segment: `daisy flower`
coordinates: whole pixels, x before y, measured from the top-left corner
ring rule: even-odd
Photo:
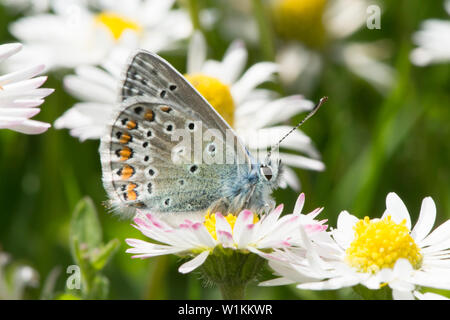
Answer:
[[[301,283],[296,286],[301,289],[318,290],[332,290],[361,284],[370,289],[376,290],[388,284],[392,290],[394,299],[413,299],[414,295],[422,297],[416,289],[421,286],[450,290],[450,219],[430,233],[436,219],[436,207],[434,202],[429,196],[423,200],[418,221],[412,230],[410,216],[406,207],[400,198],[394,193],[388,193],[386,200],[386,210],[380,219],[359,219],[345,211],[339,214],[337,228],[327,235],[323,232],[321,237],[328,236],[328,240],[318,244],[311,240],[306,245],[307,251],[277,251],[271,255],[269,264],[281,278],[265,282],[261,285],[275,285],[291,283]]]
[[[264,256],[266,252],[278,248],[283,248],[302,245],[302,240],[298,230],[302,227],[312,234],[321,232],[326,229],[325,220],[319,221],[313,220],[323,209],[319,208],[306,215],[301,214],[305,198],[304,194],[300,194],[293,213],[280,217],[283,210],[282,204],[269,213],[260,217],[246,209],[236,216],[229,214],[224,216],[220,213],[211,214],[207,213],[203,222],[194,222],[187,220],[175,226],[171,226],[156,216],[149,213],[139,212],[134,219],[135,227],[146,236],[157,243],[134,239],[126,239],[126,242],[133,248],[127,249],[127,253],[133,253],[133,258],[146,258],[163,255],[170,254],[192,257],[193,258],[179,267],[179,272],[188,273],[201,266],[209,256],[217,254],[214,250],[218,248],[228,249],[247,254],[255,254],[259,256]]]
[[[39,275],[36,270],[26,265],[17,265],[11,258],[9,254],[0,251],[0,300],[16,300],[23,299],[26,287],[37,287],[39,284]]]
[[[2,75],[0,75],[0,129],[7,128],[19,132],[27,134],[39,134],[44,132],[51,126],[47,123],[29,119],[40,112],[39,106],[45,101],[42,99],[52,93],[54,89],[39,88],[48,78],[44,76],[34,77],[43,71],[45,65],[37,65],[28,68]],[[18,43],[0,45],[0,63],[18,52],[22,49],[22,45]]]
[[[39,12],[39,13],[48,11],[50,8],[50,0],[3,0],[2,3],[5,6],[9,9],[15,10],[18,11],[23,11],[35,13]]]
[[[186,77],[235,130],[250,150],[264,158],[266,149],[276,144],[292,127],[285,125],[275,125],[284,122],[299,113],[312,109],[314,104],[300,95],[278,98],[274,91],[256,88],[262,83],[271,80],[277,70],[277,64],[269,62],[262,62],[254,64],[244,72],[247,59],[247,51],[241,41],[236,41],[231,44],[221,61],[206,60],[207,46],[201,33],[195,33],[189,46]],[[82,141],[86,139],[99,139],[102,135],[115,103],[117,85],[123,65],[124,53],[116,50],[114,57],[103,64],[103,69],[89,66],[76,68],[76,75],[67,76],[63,81],[67,90],[81,100],[87,101],[78,103],[61,116],[55,123],[56,128],[69,128],[73,136],[79,137]],[[281,143],[281,148],[297,152],[303,152],[306,156],[293,153],[280,152],[280,156],[286,166],[282,188],[288,184],[296,190],[300,187],[296,173],[288,166],[319,171],[324,170],[324,164],[317,158],[321,157],[309,137],[300,130],[296,130]]]
[[[52,13],[46,13],[33,15],[22,18],[10,25],[10,30],[13,35],[27,45],[27,50],[14,61],[17,65],[33,59],[38,59],[44,62],[48,68],[72,68],[80,65],[91,64],[95,65],[101,63],[113,48],[117,46],[132,50],[138,47],[154,51],[170,47],[174,42],[191,35],[191,24],[188,16],[184,11],[171,9],[175,0],[160,1],[154,0],[136,0],[122,1],[104,0],[96,1],[94,8],[89,7],[87,1],[80,1],[56,0],[51,2]]]
[[[378,90],[382,92],[390,88],[393,82],[394,74],[393,69],[380,61],[386,54],[386,47],[382,42],[364,43],[349,42],[348,38],[366,24],[367,19],[369,18],[368,9],[374,2],[366,0],[333,0],[329,1],[321,0],[314,1],[304,0],[271,0],[270,9],[274,30],[279,39],[284,41],[277,53],[276,60],[280,65],[280,75],[283,81],[288,85],[298,84],[303,87],[307,88],[311,86],[324,66],[325,60],[342,64],[358,76],[366,80]]]
[[[424,21],[421,26],[421,30],[413,34],[413,41],[418,47],[411,52],[410,59],[412,63],[418,66],[425,66],[430,64],[447,62],[450,61],[450,20],[429,19]],[[445,9],[450,16],[450,0],[445,1]]]

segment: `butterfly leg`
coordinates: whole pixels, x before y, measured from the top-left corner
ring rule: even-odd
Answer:
[[[214,213],[219,212],[223,214],[224,215],[226,215],[229,211],[230,204],[227,198],[220,198],[214,202],[209,206],[208,210],[210,213]]]

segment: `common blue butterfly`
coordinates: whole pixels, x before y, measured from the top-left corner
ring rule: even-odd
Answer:
[[[136,209],[146,210],[164,217],[170,215],[178,219],[192,218],[203,216],[207,211],[237,214],[245,208],[257,213],[272,208],[274,204],[271,193],[278,186],[281,175],[281,163],[271,151],[266,159],[260,162],[251,155],[229,125],[187,80],[166,61],[157,55],[140,49],[131,58],[127,65],[119,96],[120,104],[101,142],[100,149],[103,174],[103,183],[110,199],[111,206],[126,215],[133,215]],[[318,105],[307,117],[317,110]]]

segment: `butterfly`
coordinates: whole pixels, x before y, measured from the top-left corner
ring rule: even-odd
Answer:
[[[225,120],[180,73],[161,57],[145,50],[138,50],[131,58],[126,67],[119,95],[119,105],[101,141],[100,148],[104,187],[110,199],[110,206],[126,216],[135,214],[136,209],[145,210],[161,216],[181,220],[204,216],[208,212],[216,212],[237,214],[245,209],[260,213],[273,207],[275,203],[271,196],[273,190],[278,187],[282,172],[281,161],[270,152],[264,161],[259,161],[250,153]]]

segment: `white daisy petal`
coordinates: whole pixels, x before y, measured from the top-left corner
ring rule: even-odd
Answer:
[[[283,174],[281,182],[286,184],[285,188],[287,186],[291,187],[293,190],[297,191],[301,189],[301,184],[299,179],[297,175],[294,170],[293,170],[289,167],[285,166],[283,170],[284,170],[284,174]],[[283,188],[283,185],[279,187]]]
[[[196,257],[180,266],[178,270],[181,273],[185,274],[190,272],[194,270],[200,266],[205,262],[209,255],[209,251],[203,251],[203,252],[196,256]]]
[[[206,60],[207,50],[207,46],[204,38],[200,32],[195,32],[192,36],[192,38],[189,44],[188,54],[187,69],[187,73],[190,74],[201,73],[202,67]]]
[[[414,296],[411,291],[402,291],[394,289],[392,292],[393,298],[395,300],[414,300]]]
[[[6,44],[0,45],[0,62],[1,62],[6,59],[15,54],[21,50],[23,46],[19,43],[8,43],[10,44]]]
[[[434,224],[436,217],[436,207],[434,202],[431,197],[426,197],[422,202],[419,218],[411,233],[411,235],[415,241],[419,243],[428,235],[432,228]]]
[[[385,218],[387,215],[391,216],[393,221],[400,224],[404,219],[406,222],[406,226],[410,231],[411,227],[411,222],[409,213],[404,203],[396,193],[392,192],[387,195],[386,200],[386,210],[381,219]]]
[[[321,161],[313,159],[308,158],[303,156],[285,153],[280,153],[280,159],[281,157],[283,163],[287,165],[299,168],[317,171],[321,171],[325,170],[325,166]]]
[[[249,93],[257,86],[264,82],[271,80],[272,75],[276,72],[278,68],[276,64],[269,62],[260,62],[250,67],[238,81],[234,83],[231,89],[232,95],[237,104],[238,103],[242,102]]]
[[[234,83],[242,72],[245,66],[247,59],[247,52],[242,41],[238,40],[232,43],[227,50],[224,55],[222,63],[223,67],[224,74],[222,74],[220,78],[227,84]]]
[[[429,292],[423,293],[423,294],[417,291],[414,291],[414,295],[417,299],[422,300],[448,300],[450,299],[446,297],[435,293]]]
[[[51,125],[47,123],[42,122],[33,120],[25,120],[20,124],[11,126],[10,129],[21,133],[34,135],[35,134],[40,134],[46,131],[50,128]]]
[[[305,194],[303,193],[301,193],[297,199],[294,209],[293,214],[300,214],[303,208],[305,201]]]
[[[7,128],[21,133],[30,134],[39,134],[45,132],[50,126],[49,124],[29,119],[40,112],[39,106],[43,103],[43,99],[54,91],[54,89],[38,88],[47,80],[47,76],[42,76],[34,77],[44,69],[44,65],[38,65],[29,67],[0,76],[0,128]],[[10,57],[22,49],[22,45],[17,43],[0,45],[0,61]]]
[[[448,220],[442,224],[434,230],[427,236],[420,243],[422,247],[436,245],[438,245],[450,237],[450,220]]]

